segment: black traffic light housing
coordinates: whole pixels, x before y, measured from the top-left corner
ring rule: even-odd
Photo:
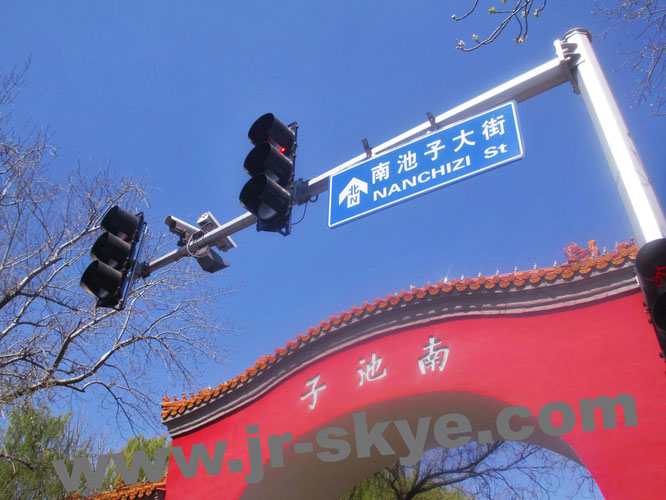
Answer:
[[[635,265],[639,282],[646,300],[645,304],[650,315],[651,321],[654,327],[663,353],[666,353],[666,238],[661,238],[647,243],[640,249],[636,257]]]
[[[255,147],[245,159],[244,168],[252,177],[244,186],[239,196],[239,201],[247,210],[258,218],[256,231],[265,231],[278,232],[285,236],[290,235],[294,184],[294,178],[298,124],[294,122],[287,126],[271,113],[267,113],[256,120],[249,130],[248,137]]]
[[[105,214],[100,225],[104,232],[95,242],[91,251],[91,256],[94,260],[83,273],[80,284],[83,289],[97,297],[97,307],[122,309],[136,267],[138,255],[145,231],[144,217],[142,213],[135,215],[128,212],[118,206],[114,206]]]

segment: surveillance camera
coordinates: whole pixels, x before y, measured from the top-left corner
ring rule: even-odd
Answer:
[[[194,236],[198,234],[202,234],[202,231],[198,228],[170,215],[166,217],[164,222],[169,228],[170,232],[179,236],[178,246],[183,246]]]
[[[208,233],[220,227],[221,225],[209,210],[201,215],[197,221],[198,224],[204,233]],[[225,236],[215,240],[214,245],[220,250],[225,252],[237,246],[230,236]]]
[[[204,232],[209,232],[220,226],[220,224],[210,211],[208,211],[201,215],[197,221],[197,223]]]

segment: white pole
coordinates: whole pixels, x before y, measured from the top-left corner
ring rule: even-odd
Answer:
[[[641,246],[650,241],[664,237],[666,233],[666,219],[644,167],[590,42],[591,34],[586,29],[576,28],[564,34],[564,41],[576,45],[573,54],[579,56],[571,68],[573,76],[578,86],[592,120],[635,235],[637,243]]]

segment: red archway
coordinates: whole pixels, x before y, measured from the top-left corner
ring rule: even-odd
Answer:
[[[664,368],[654,331],[648,322],[633,272],[633,261],[638,247],[621,244],[615,252],[553,268],[439,284],[390,296],[340,314],[268,356],[234,380],[179,401],[164,400],[162,416],[176,445],[189,457],[193,445],[203,443],[212,456],[216,442],[227,441],[219,474],[208,475],[200,463],[195,476],[187,479],[171,457],[166,487],[167,498],[339,498],[355,481],[408,453],[393,424],[383,434],[396,455],[380,455],[375,447],[370,457],[358,459],[354,433],[354,415],[362,413],[369,427],[378,422],[408,421],[414,433],[418,417],[431,417],[428,446],[434,444],[433,424],[442,414],[461,413],[471,421],[474,439],[482,430],[493,430],[497,413],[510,406],[523,406],[536,416],[547,403],[562,402],[572,407],[576,419],[571,431],[557,438],[537,430],[529,440],[580,461],[589,469],[606,498],[653,498],[666,488],[662,454],[666,440],[663,427],[666,412]],[[594,409],[595,430],[583,430],[581,400],[629,394],[635,403],[638,425],[631,425],[631,408],[616,405],[617,428],[602,429],[610,415]],[[326,451],[316,437],[319,430],[334,427],[346,430],[351,452],[346,459],[327,463],[317,454]],[[294,434],[284,449],[284,466],[272,467],[269,455],[268,435]],[[264,465],[262,479],[256,483],[258,466],[249,480],[248,441],[259,438]],[[433,364],[423,361],[432,352],[439,353]],[[293,443],[314,443],[311,450]]]

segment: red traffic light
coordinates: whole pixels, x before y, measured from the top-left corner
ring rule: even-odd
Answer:
[[[274,178],[281,183],[289,182],[293,172],[293,162],[286,156],[268,142],[263,142],[256,146],[248,155],[244,163],[244,168],[247,173],[252,176],[264,173]]]
[[[257,231],[278,232],[285,236],[290,234],[292,205],[293,201],[295,152],[297,145],[297,122],[287,126],[271,113],[267,113],[258,118],[249,129],[248,136],[251,142],[256,145],[247,156],[244,163],[244,169],[252,177],[241,190],[239,200],[242,206],[257,217]]]
[[[295,144],[296,138],[296,133],[277,118],[271,113],[267,113],[258,118],[251,127],[248,133],[248,137],[252,143],[256,145],[263,142],[271,142],[277,144],[279,148],[284,150],[279,152],[290,152]]]

